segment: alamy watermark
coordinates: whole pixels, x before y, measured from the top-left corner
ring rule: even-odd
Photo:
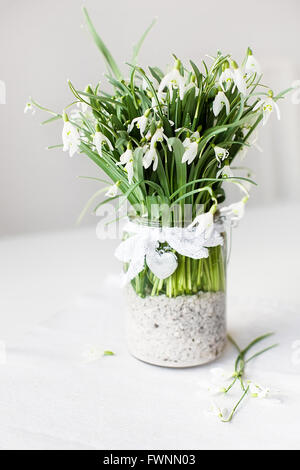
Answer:
[[[0,104],[6,104],[6,85],[4,81],[0,80]]]
[[[291,361],[293,365],[300,365],[300,339],[297,340],[296,340],[292,343],[291,347],[293,351],[291,357]]]
[[[146,225],[154,227],[179,227],[183,228],[189,226],[193,221],[195,216],[204,212],[204,207],[202,203],[195,206],[191,204],[176,204],[170,207],[168,204],[152,204],[146,208],[139,204],[133,206],[129,205],[127,199],[123,200],[117,206],[113,204],[108,203],[99,207],[96,212],[96,216],[101,220],[97,223],[96,230],[96,234],[97,238],[102,240],[107,239],[120,239],[122,235],[124,222],[130,219],[140,225]]]
[[[0,341],[0,366],[3,365],[5,365],[7,362],[6,345],[7,344],[3,341]]]

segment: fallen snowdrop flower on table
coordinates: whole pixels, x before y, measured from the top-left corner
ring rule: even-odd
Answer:
[[[233,374],[221,368],[212,368],[210,371],[210,379],[205,381],[200,382],[200,388],[206,390],[212,395],[216,395],[225,393],[230,381],[233,377]]]
[[[210,406],[208,410],[205,410],[205,414],[213,416],[218,418],[222,421],[227,419],[229,415],[229,412],[227,408],[221,408],[218,404],[213,401],[212,400]]]
[[[84,360],[84,362],[94,362],[99,360],[105,356],[112,356],[115,354],[111,351],[107,350],[103,350],[103,348],[96,346],[91,345],[87,345],[82,353],[82,357]]]

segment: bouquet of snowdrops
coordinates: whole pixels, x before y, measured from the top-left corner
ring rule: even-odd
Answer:
[[[249,186],[254,183],[244,171],[234,167],[235,157],[243,155],[256,140],[258,127],[265,124],[274,110],[280,119],[278,102],[289,90],[276,94],[262,83],[259,65],[249,47],[242,63],[238,65],[231,56],[220,52],[197,65],[191,61],[188,67],[174,55],[174,66],[167,73],[154,66],[146,70],[137,65],[137,57],[141,46],[152,24],[135,47],[126,79],[95,29],[85,9],[87,24],[96,44],[102,53],[108,69],[107,79],[112,88],[111,93],[104,92],[99,83],[80,91],[69,80],[68,84],[76,100],[60,114],[52,112],[31,100],[26,109],[37,107],[54,115],[47,122],[63,119],[62,146],[72,156],[77,153],[86,155],[110,178],[111,184],[107,187],[105,199],[94,208],[123,196],[134,210],[136,215],[144,220],[150,220],[169,227],[186,225],[185,207],[190,207],[190,224],[206,235],[212,228],[217,216],[225,216],[234,222],[242,217],[249,194]],[[171,275],[162,279],[155,275],[143,261],[141,269],[130,280],[137,293],[141,296],[164,293],[170,297],[202,291],[216,291],[224,289],[224,270],[221,252],[221,244],[203,243],[202,255],[195,259],[176,252],[177,268]],[[241,197],[239,201],[226,207],[219,207],[226,200],[226,190],[230,182],[241,189]],[[159,248],[165,249],[168,243],[160,242]],[[79,106],[75,112],[68,109],[75,105]],[[172,246],[168,246],[166,251],[173,251]]]

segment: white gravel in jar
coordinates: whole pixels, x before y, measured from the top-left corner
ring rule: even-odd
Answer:
[[[127,337],[129,350],[132,355],[143,361],[162,366],[173,367],[188,367],[207,363],[217,358],[223,350],[226,343],[226,301],[224,292],[200,292],[194,295],[179,296],[172,298],[162,295],[142,298],[138,296],[130,285],[127,290],[128,301],[127,316]]]

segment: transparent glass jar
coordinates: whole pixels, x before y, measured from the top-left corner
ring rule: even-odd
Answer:
[[[214,360],[220,356],[226,343],[226,233],[223,229],[218,232],[224,244],[207,248],[209,256],[197,259],[178,253],[164,241],[158,243],[156,250],[162,257],[167,253],[175,257],[177,261],[177,267],[171,275],[163,279],[156,276],[147,265],[147,257],[145,257],[144,268],[130,283],[126,288],[127,302],[127,310],[126,329],[129,352],[138,359],[156,365],[170,367],[187,367],[200,365]],[[160,225],[156,222],[136,218],[130,221],[137,225],[137,232],[141,226],[145,226],[149,229],[161,230]],[[133,235],[125,232],[125,238]],[[128,268],[126,263],[124,267],[125,273]]]

